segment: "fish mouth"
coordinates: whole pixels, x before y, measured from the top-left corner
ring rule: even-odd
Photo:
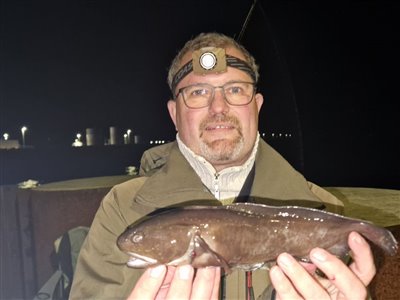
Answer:
[[[156,264],[159,262],[155,259],[149,258],[150,257],[143,256],[133,253],[127,253],[130,255],[129,259],[127,263],[128,266],[134,268],[145,268]]]

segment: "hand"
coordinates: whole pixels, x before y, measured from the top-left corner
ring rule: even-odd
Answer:
[[[213,267],[205,268],[200,268],[195,271],[192,266],[187,265],[176,267],[162,265],[147,269],[139,280],[128,298],[129,300],[172,299],[210,299],[217,300],[219,296],[220,268]]]
[[[367,293],[366,286],[370,283],[376,272],[374,263],[372,253],[368,244],[358,233],[354,232],[349,234],[348,243],[352,252],[353,263],[348,267],[337,257],[322,249],[318,248],[313,249],[310,253],[310,258],[313,263],[318,268],[325,274],[327,278],[322,278],[307,271],[301,264],[288,254],[284,253],[279,256],[277,261],[277,265],[272,268],[270,272],[271,281],[276,290],[276,299],[367,299]]]

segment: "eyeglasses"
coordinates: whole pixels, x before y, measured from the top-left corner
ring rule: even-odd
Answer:
[[[229,82],[221,86],[213,86],[209,84],[195,84],[184,87],[178,90],[178,93],[176,94],[176,98],[181,94],[182,94],[184,102],[188,108],[192,108],[194,109],[207,107],[211,103],[214,98],[216,88],[217,89],[222,89],[222,92],[225,99],[230,105],[237,106],[243,106],[249,104],[252,100],[255,93],[255,84],[252,82],[235,81],[233,82]]]

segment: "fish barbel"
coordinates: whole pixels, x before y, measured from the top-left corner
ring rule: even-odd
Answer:
[[[118,248],[130,256],[127,265],[134,268],[142,268],[159,264],[174,265],[191,264],[194,268],[209,266],[222,266],[227,273],[233,268],[252,270],[263,267],[274,261],[280,253],[286,252],[303,261],[309,261],[308,254],[313,247],[322,247],[338,257],[344,257],[349,251],[347,243],[348,235],[351,231],[356,231],[391,255],[395,254],[397,250],[397,242],[390,231],[367,222],[315,209],[293,206],[269,206],[261,204],[247,203],[238,203],[224,206],[188,206],[165,211],[146,218],[129,226],[125,232],[121,234],[117,241]]]

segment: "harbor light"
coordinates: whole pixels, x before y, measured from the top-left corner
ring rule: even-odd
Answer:
[[[25,132],[29,129],[25,126],[24,125],[21,129],[22,139],[22,146],[25,147]]]
[[[130,144],[131,142],[131,135],[132,131],[133,130],[129,129],[127,131],[127,143]]]

